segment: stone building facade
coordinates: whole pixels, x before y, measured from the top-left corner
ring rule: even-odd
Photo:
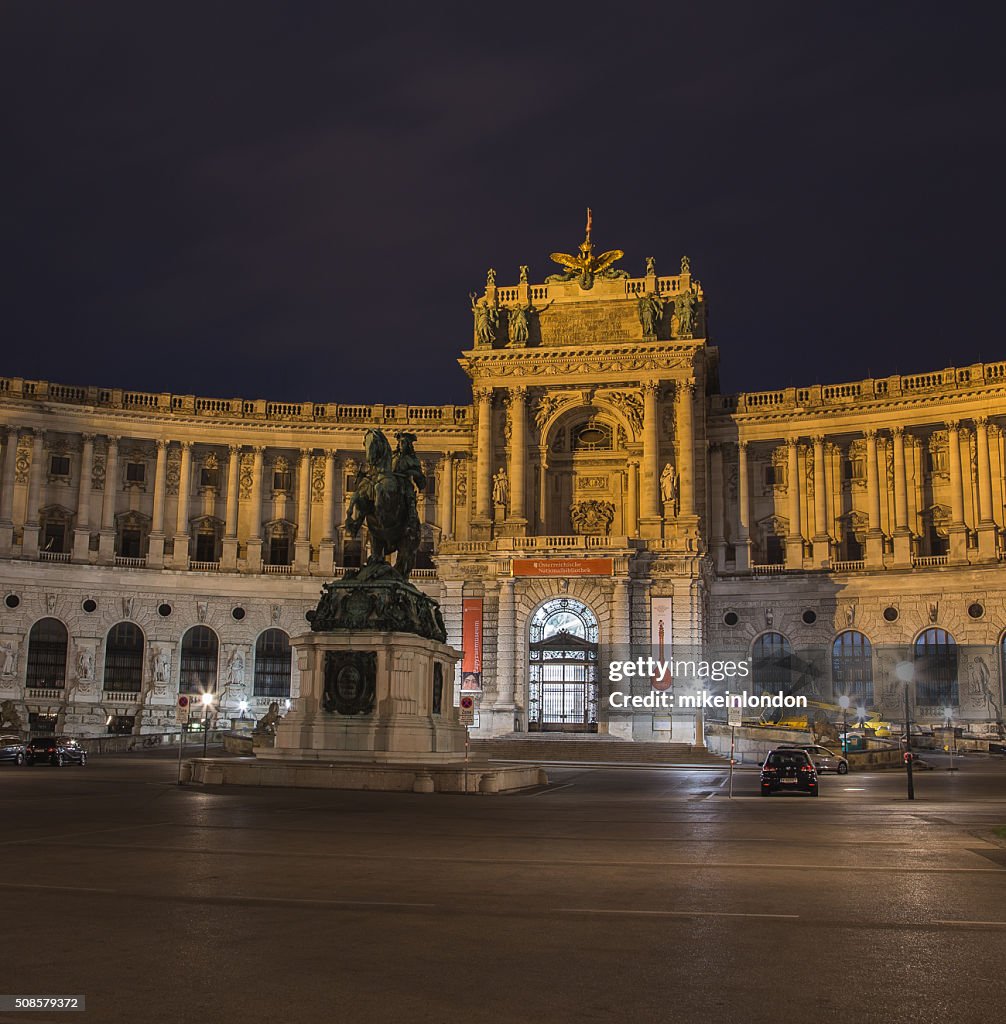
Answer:
[[[707,339],[705,293],[684,259],[679,273],[662,277],[649,259],[640,278],[609,268],[556,275],[542,283],[497,286],[493,271],[473,304],[473,338],[460,360],[473,385],[471,406],[321,404],[215,399],[0,377],[0,701],[35,730],[54,728],[78,734],[172,729],[178,694],[212,691],[225,715],[259,715],[271,700],[298,699],[298,671],[288,641],[302,631],[321,584],[367,556],[342,528],[368,428],[412,432],[429,481],[418,502],[424,538],[415,583],[441,602],[453,646],[466,649],[461,681],[480,692],[478,735],[524,730],[604,731],[604,660],[624,645],[748,652],[768,675],[812,665],[807,692],[893,716],[904,697],[896,665],[917,664],[922,684],[911,693],[917,720],[952,717],[985,729],[1002,720],[1006,577],[1002,560],[1006,502],[1006,361],[841,384],[732,395],[718,391],[718,351]],[[636,718],[626,736],[666,739],[670,722]]]

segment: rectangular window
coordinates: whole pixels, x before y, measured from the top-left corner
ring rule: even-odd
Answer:
[[[291,564],[290,550],[290,539],[288,535],[284,534],[278,534],[271,538],[269,549],[269,564],[276,565],[287,565]]]
[[[50,475],[56,477],[70,477],[70,457],[63,455],[52,455],[50,459]]]
[[[195,540],[195,560],[202,562],[212,562],[217,560],[216,545],[216,535],[212,533],[197,533]]]
[[[129,483],[145,483],[145,478],[146,467],[145,463],[127,462],[125,469],[125,480]]]
[[[206,488],[217,488],[219,484],[219,470],[203,467],[200,473],[200,486]]]
[[[55,735],[57,723],[57,714],[39,713],[30,712],[28,716],[29,720],[29,732],[32,737],[39,736],[48,736]]]
[[[273,472],[273,491],[290,491],[291,487],[291,474],[289,470],[278,470]]]
[[[118,555],[123,557],[136,558],[142,557],[141,548],[141,532],[137,529],[124,529],[121,531]]]
[[[778,467],[774,465],[767,465],[765,468],[765,486],[772,487],[784,484],[784,477],[782,467]]]
[[[42,540],[42,547],[45,551],[61,553],[65,551],[66,529],[63,523],[47,523],[44,528]]]
[[[113,715],[107,725],[107,733],[114,735],[127,735],[133,732],[135,720],[135,716]]]

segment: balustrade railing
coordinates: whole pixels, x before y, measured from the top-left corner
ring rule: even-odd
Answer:
[[[71,557],[71,552],[61,552],[41,550],[39,553],[39,560],[49,562],[69,562]]]
[[[936,555],[924,556],[912,555],[912,567],[933,567],[946,565],[948,561],[948,555]]]

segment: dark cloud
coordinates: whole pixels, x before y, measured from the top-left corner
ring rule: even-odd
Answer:
[[[1003,224],[1000,32],[969,5],[679,4],[612,10],[596,18],[577,8],[384,7],[350,12],[330,3],[48,3],[7,2],[0,51],[0,84],[6,97],[4,253],[0,276],[6,374],[213,395],[331,400],[465,401],[465,381],[454,360],[471,336],[467,296],[493,264],[505,283],[527,262],[538,279],[549,272],[547,253],[579,242],[585,205],[594,207],[597,243],[624,248],[633,273],[651,253],[668,272],[686,251],[708,292],[725,389],[758,389],[1006,357],[998,328]]]

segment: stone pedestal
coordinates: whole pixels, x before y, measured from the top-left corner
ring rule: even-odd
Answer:
[[[11,552],[13,544],[13,527],[12,523],[2,523],[0,526],[0,556],[9,556]]]
[[[246,544],[246,566],[249,572],[256,573],[262,573],[262,549],[263,543],[262,538],[256,537],[249,538]]]
[[[899,528],[895,530],[893,539],[894,549],[894,559],[893,564],[895,568],[911,568],[912,560],[911,542],[912,540],[911,532],[906,529]]]
[[[103,565],[110,565],[114,564],[116,535],[114,530],[101,530],[99,537],[99,543],[98,564]]]
[[[381,762],[385,763],[454,762],[464,759],[465,729],[458,722],[453,700],[454,666],[461,654],[443,643],[409,633],[362,630],[335,630],[303,634],[292,639],[301,675],[301,695],[294,708],[279,724],[274,748],[255,751],[258,758]]]
[[[335,546],[333,540],[322,540],[319,547],[318,566],[318,574],[327,578],[331,577],[334,573]]]
[[[87,563],[89,559],[90,532],[86,529],[76,529],[73,536],[72,557],[73,562],[78,563]]]
[[[147,568],[164,568],[164,551],[165,535],[162,533],[150,533],[148,542],[147,563]]]
[[[978,556],[981,561],[995,561],[997,557],[997,528],[994,522],[978,524]]]
[[[22,546],[21,554],[22,558],[31,559],[37,559],[39,552],[39,532],[40,528],[38,524],[26,524],[23,529]]]
[[[237,537],[224,537],[222,543],[221,560],[220,565],[221,569],[233,571],[237,569],[238,545],[238,541]]]

